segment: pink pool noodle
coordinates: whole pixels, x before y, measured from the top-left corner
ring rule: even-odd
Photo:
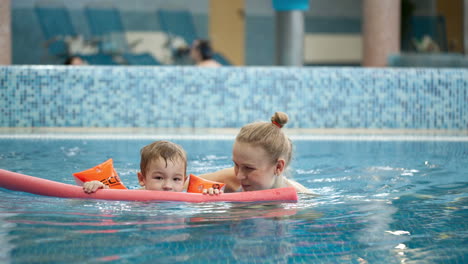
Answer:
[[[203,202],[253,202],[272,201],[295,202],[298,200],[297,193],[294,187],[290,187],[248,192],[225,193],[220,195],[205,195],[197,193],[166,192],[162,191],[138,190],[103,189],[91,194],[84,193],[82,187],[35,177],[0,169],[0,187],[11,190],[26,192],[39,195],[67,198],[94,199],[128,201],[167,201],[190,202],[198,203]]]

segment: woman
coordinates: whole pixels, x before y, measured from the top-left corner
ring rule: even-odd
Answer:
[[[217,60],[212,59],[213,53],[211,46],[209,42],[205,40],[195,40],[192,44],[190,51],[190,55],[191,57],[195,62],[197,66],[206,67],[219,67],[222,65],[216,61]]]
[[[291,160],[293,147],[291,141],[284,133],[282,128],[288,121],[288,115],[282,112],[276,112],[272,117],[270,122],[259,122],[251,123],[242,127],[236,138],[233,148],[232,158],[234,163],[234,168],[230,168],[207,174],[200,176],[206,179],[226,183],[225,192],[250,191],[261,190],[285,187],[295,187],[298,192],[310,192],[304,186],[292,180],[288,179],[283,175]],[[209,189],[204,193],[217,194],[218,190]]]

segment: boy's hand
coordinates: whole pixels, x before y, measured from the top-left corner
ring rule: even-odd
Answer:
[[[219,189],[210,188],[208,189],[203,189],[203,194],[206,195],[206,194],[211,195],[219,195],[223,193],[223,191]]]
[[[84,192],[89,194],[92,193],[96,192],[99,189],[108,189],[109,187],[101,182],[96,180],[92,181],[86,182],[83,184],[83,188]]]

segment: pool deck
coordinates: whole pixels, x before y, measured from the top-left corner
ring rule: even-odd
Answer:
[[[36,127],[18,128],[0,127],[0,139],[11,138],[35,138],[64,139],[152,139],[156,140],[165,139],[219,140],[233,140],[240,128],[93,128],[71,127]],[[364,140],[389,141],[468,141],[468,131],[464,130],[420,130],[398,129],[287,129],[286,127],[285,132],[292,140]]]

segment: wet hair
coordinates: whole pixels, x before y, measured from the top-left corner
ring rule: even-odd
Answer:
[[[237,142],[247,143],[255,146],[262,147],[270,156],[272,162],[276,162],[279,158],[285,158],[286,168],[291,161],[293,148],[291,140],[287,137],[281,128],[288,122],[288,115],[283,112],[276,112],[271,118],[271,122],[256,122],[245,125],[240,131],[236,138]]]
[[[187,160],[186,152],[184,150],[181,146],[172,142],[166,141],[156,141],[142,148],[140,152],[141,155],[140,168],[141,173],[144,175],[146,174],[146,170],[148,166],[152,161],[162,158],[165,162],[167,167],[168,160],[172,162],[180,161],[184,162],[184,177],[186,176]]]
[[[208,60],[212,58],[213,57],[213,53],[210,42],[206,40],[198,40],[195,45],[195,47],[199,52],[202,59],[203,60]]]

